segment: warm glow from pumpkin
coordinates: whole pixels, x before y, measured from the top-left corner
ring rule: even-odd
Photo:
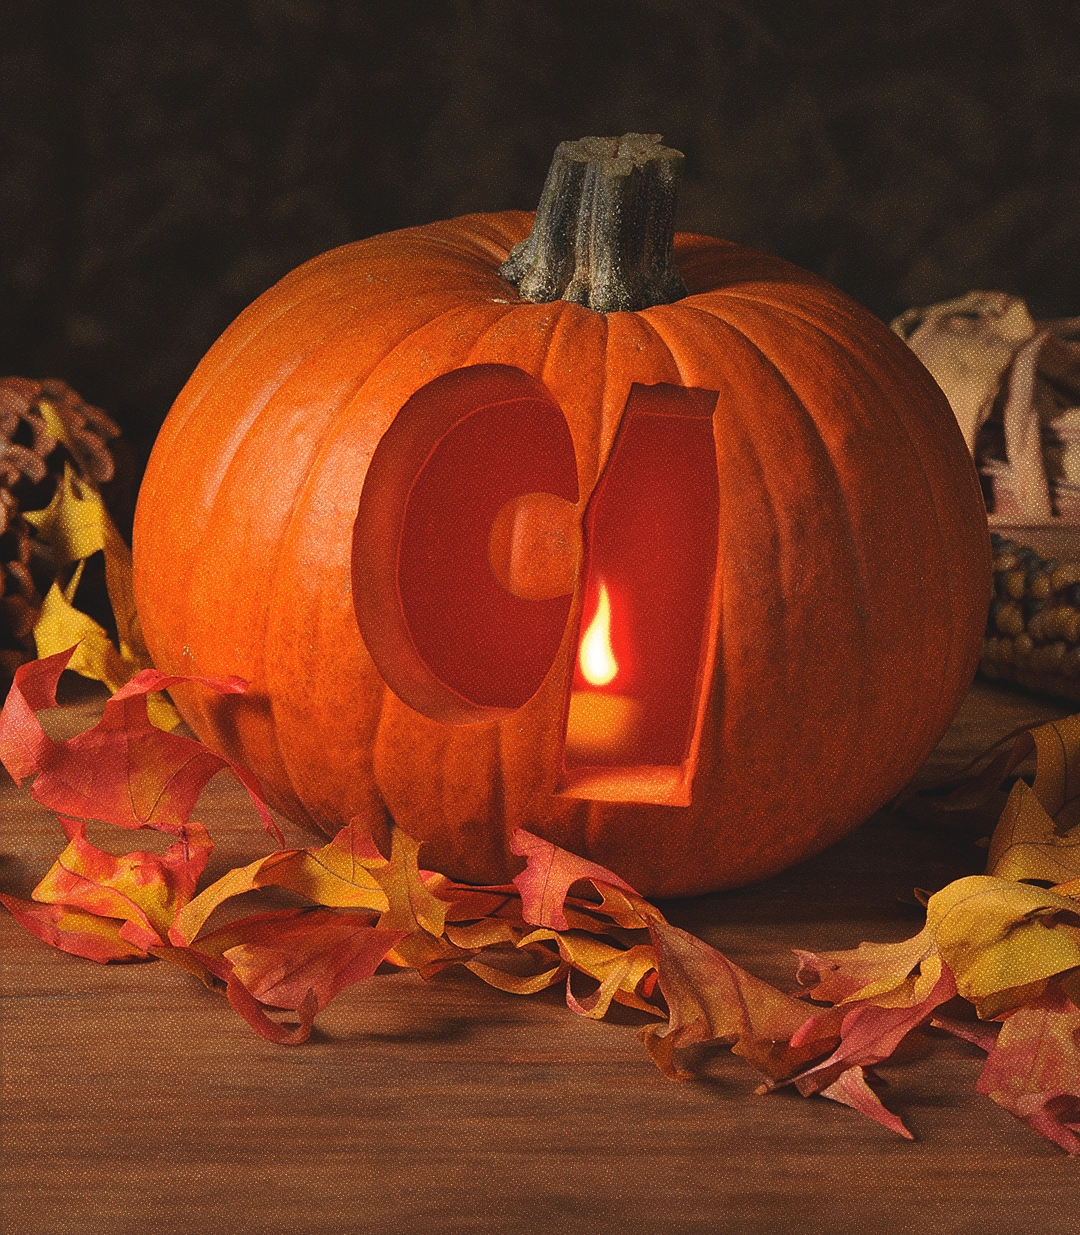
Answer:
[[[597,610],[582,639],[579,652],[579,663],[583,677],[592,686],[605,686],[617,676],[619,667],[614,655],[611,640],[611,607],[607,587],[601,582]]]

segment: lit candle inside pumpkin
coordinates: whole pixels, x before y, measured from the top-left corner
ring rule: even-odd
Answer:
[[[635,740],[641,708],[637,701],[624,695],[602,690],[617,678],[620,669],[612,644],[612,609],[610,595],[605,584],[600,582],[596,610],[580,641],[577,663],[580,678],[593,689],[575,689],[571,692],[565,741],[566,752],[577,760],[606,760],[626,750]]]

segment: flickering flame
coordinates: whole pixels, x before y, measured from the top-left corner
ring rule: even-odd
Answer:
[[[603,686],[611,682],[617,674],[619,667],[614,655],[611,640],[611,609],[610,600],[606,586],[600,583],[597,610],[581,641],[579,652],[579,663],[583,677],[590,685]]]

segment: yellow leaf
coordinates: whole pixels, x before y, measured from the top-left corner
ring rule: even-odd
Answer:
[[[436,937],[443,936],[448,905],[430,892],[420,878],[417,859],[420,843],[398,829],[393,829],[390,860],[375,876],[389,900],[389,906],[380,920],[380,928],[413,930],[419,928]]]
[[[457,947],[469,950],[479,950],[505,944],[516,944],[522,928],[504,919],[488,918],[464,926],[446,925],[446,937]]]
[[[362,908],[384,913],[391,904],[371,871],[389,865],[367,841],[358,822],[341,830],[333,840],[321,848],[278,851],[240,868],[235,868],[207,888],[181,910],[170,935],[173,942],[181,946],[191,943],[213,911],[228,899],[258,888],[273,886],[293,890],[322,905],[335,908]]]
[[[26,519],[38,529],[39,537],[48,544],[57,570],[75,561],[79,565],[64,589],[53,583],[33,631],[39,657],[45,657],[79,644],[68,668],[85,677],[103,682],[113,693],[152,662],[144,643],[135,607],[130,552],[113,523],[97,490],[79,479],[67,463],[50,505],[43,510],[26,512]],[[99,551],[104,551],[106,582],[119,636],[119,652],[112,645],[102,626],[73,606],[85,559]],[[163,694],[153,693],[146,700],[151,723],[167,731],[179,725],[181,717]]]
[[[56,568],[84,559],[105,548],[106,538],[105,522],[108,518],[100,496],[93,487],[79,480],[70,465],[65,462],[65,468],[50,504],[42,510],[25,512],[25,519],[38,529],[39,535],[50,547]]]
[[[1038,879],[1060,884],[1080,875],[1080,825],[1074,825],[1066,835],[1061,834],[1037,793],[1022,781],[1016,781],[993,835],[987,861],[987,874],[1010,880]],[[1040,753],[1039,770],[1044,766]]]
[[[563,979],[567,971],[567,965],[561,964],[535,975],[522,975],[496,968],[482,962],[473,960],[464,962],[465,967],[474,973],[489,985],[509,993],[518,994],[532,994],[551,986]]]
[[[974,1001],[1010,988],[1028,985],[1080,965],[1080,926],[1071,924],[1077,921],[1077,904],[1067,898],[1031,885],[987,876],[972,876],[954,882],[931,898],[927,908],[927,926],[934,932],[939,953],[955,976],[959,994]]]
[[[1060,830],[1066,830],[1080,819],[1080,715],[1074,715],[1031,729],[1037,752],[1037,771],[1033,787],[1036,796]]]
[[[55,581],[46,596],[34,630],[38,656],[44,658],[77,645],[67,667],[85,677],[103,682],[113,693],[137,672],[135,667],[124,662],[109,640],[105,630],[93,619],[75,608]]]

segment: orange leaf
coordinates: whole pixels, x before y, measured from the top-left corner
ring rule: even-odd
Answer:
[[[283,838],[262,798],[257,780],[247,769],[193,740],[162,731],[149,723],[146,695],[182,682],[195,682],[220,693],[241,693],[247,689],[244,680],[170,676],[151,669],[143,670],[109,699],[99,724],[65,742],[56,743],[47,737],[33,712],[56,705],[56,685],[74,650],[68,651],[19,667],[0,718],[0,757],[17,783],[36,773],[31,795],[45,807],[82,819],[96,819],[133,829],[146,827],[181,834],[208,779],[228,766],[245,786],[267,830],[283,845]]]
[[[230,933],[240,938],[220,954],[255,998],[268,1006],[298,1009],[309,990],[315,992],[316,1010],[321,1010],[342,989],[372,975],[385,956],[404,936],[406,932],[376,928],[366,914],[316,907],[296,912],[290,919],[260,915],[235,925]]]
[[[686,1075],[674,1063],[673,1050],[710,1041],[733,1044],[733,1051],[773,1078],[787,1078],[806,1062],[831,1050],[839,1036],[840,1014],[831,1010],[814,1010],[747,973],[709,945],[661,919],[654,919],[650,926],[655,949],[660,988],[668,1004],[670,1016],[668,1026],[646,1026],[639,1035],[661,1072],[673,1079]]]
[[[44,905],[28,902],[0,893],[0,900],[22,926],[44,942],[60,950],[101,963],[145,959],[148,952],[120,936],[121,922],[62,905]]]
[[[180,951],[225,983],[230,1004],[260,1035],[281,1044],[298,1044],[308,1037],[314,1015],[344,988],[372,975],[379,964],[405,933],[375,927],[371,913],[315,907],[260,913],[218,929]],[[266,1007],[294,1010],[300,1015],[300,1026],[286,1027],[266,1016]]]
[[[629,893],[640,901],[640,896],[632,887],[612,872],[597,864],[579,857],[518,827],[511,835],[510,847],[512,852],[527,859],[526,868],[512,880],[521,895],[523,916],[526,922],[556,930],[569,930],[564,907],[571,885],[580,880],[592,881],[594,885],[607,884]]]
[[[85,824],[77,823],[69,830],[70,843],[32,894],[34,901],[82,910],[101,918],[121,919],[120,936],[143,950],[163,944],[178,910],[190,899],[213,846],[204,828],[198,823],[188,825],[183,839],[170,846],[164,856],[139,850],[117,857],[95,847],[85,839]]]

